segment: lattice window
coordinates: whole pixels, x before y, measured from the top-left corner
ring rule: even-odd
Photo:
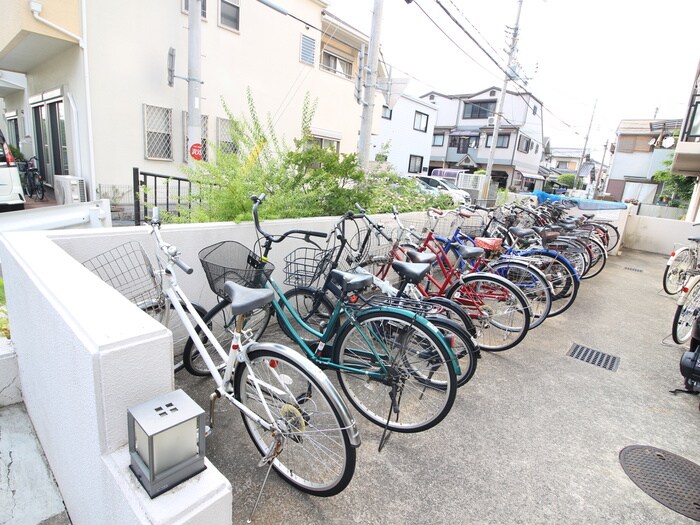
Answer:
[[[217,117],[217,145],[222,152],[230,154],[236,154],[238,150],[234,141],[231,135],[231,123],[229,119]]]
[[[173,147],[172,132],[173,128],[172,117],[172,109],[148,105],[144,105],[145,153],[145,158],[155,160],[173,160]]]
[[[202,160],[207,161],[208,159],[208,115],[201,115],[201,133],[202,155]],[[187,136],[187,124],[188,112],[183,110],[183,161],[188,162],[189,158],[189,154],[188,150],[189,146],[189,142]]]

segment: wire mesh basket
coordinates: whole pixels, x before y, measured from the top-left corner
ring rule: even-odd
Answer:
[[[265,286],[275,266],[268,262],[263,262],[260,256],[243,245],[235,241],[223,241],[207,247],[199,251],[199,258],[212,291],[222,298],[227,297],[224,290],[225,282],[230,281],[251,288],[261,288]]]
[[[164,296],[162,292],[160,277],[155,271],[141,244],[135,241],[131,241],[111,249],[81,263],[100,278],[142,309],[146,309],[163,304]]]
[[[431,228],[432,220],[428,217],[424,217],[417,219],[401,219],[401,223],[404,227],[409,229],[410,233],[406,232],[402,232],[398,225],[393,232],[391,237],[395,239],[399,238],[404,242],[418,243],[424,240]]]
[[[303,246],[294,250],[285,257],[285,266],[284,270],[285,276],[284,283],[290,286],[296,287],[303,286],[310,286],[324,275],[331,264],[334,251],[333,249],[323,249],[316,247]]]

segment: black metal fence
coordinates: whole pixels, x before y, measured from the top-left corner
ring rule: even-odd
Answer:
[[[133,176],[134,216],[134,224],[138,225],[146,218],[149,208],[156,206],[170,214],[180,216],[183,212],[189,212],[192,208],[193,185],[191,181],[182,177],[143,172],[139,168],[133,167]]]

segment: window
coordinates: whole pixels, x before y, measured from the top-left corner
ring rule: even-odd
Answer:
[[[494,114],[496,106],[496,101],[483,101],[485,102],[465,103],[463,114],[463,119],[485,119]]]
[[[382,108],[382,118],[390,120],[392,119],[392,111],[394,111],[387,106],[385,104]]]
[[[217,144],[221,152],[228,154],[236,154],[238,151],[237,147],[231,136],[231,123],[229,119],[217,118]]]
[[[313,136],[311,139],[313,143],[315,143],[320,147],[324,149],[331,149],[337,154],[339,153],[339,149],[340,141],[336,139],[326,138],[328,137],[323,137]]]
[[[491,90],[489,93],[490,98],[491,97],[495,97],[496,96],[496,92],[495,90]]]
[[[419,131],[426,132],[428,124],[428,115],[417,111],[415,113],[414,120],[413,129]]]
[[[419,156],[410,155],[409,159],[409,163],[408,172],[411,173],[422,173],[423,157]]]
[[[532,112],[533,115],[536,115],[538,110],[538,107],[535,105],[533,105]]]
[[[220,0],[220,15],[219,24],[223,27],[237,31],[240,29],[240,0]]]
[[[572,170],[576,169],[576,162],[563,161],[561,160],[557,162],[557,164],[556,168],[559,169],[563,169]]]
[[[496,145],[497,148],[508,148],[509,144],[510,134],[499,134],[497,138]],[[491,144],[493,135],[487,135],[486,140],[486,148],[491,147]]]
[[[528,153],[530,150],[532,143],[531,139],[528,138],[524,136],[521,136],[518,141],[518,151],[526,153]]]
[[[201,17],[205,19],[206,19],[207,11],[206,0],[201,0]],[[183,0],[183,10],[185,13],[189,13],[189,0]]]
[[[207,161],[208,159],[208,116],[204,115],[201,115],[201,134],[202,156],[202,160]],[[188,125],[187,122],[188,112],[183,110],[183,162],[188,162],[189,156],[188,148],[190,144],[187,135],[187,129]]]
[[[444,144],[444,140],[445,136],[443,132],[438,134],[434,134],[433,137],[432,146],[442,147]]]
[[[54,185],[54,175],[69,175],[66,133],[65,110],[64,102],[61,96],[62,92],[58,89],[40,94],[30,99],[33,121],[34,137],[39,171],[49,185]]]
[[[172,109],[148,105],[144,105],[145,152],[145,158],[155,160],[173,160],[172,129]]]
[[[18,148],[19,148],[20,135],[19,126],[19,121],[17,117],[7,118],[7,127],[8,135],[7,139],[9,143]]]
[[[321,69],[344,77],[350,79],[352,75],[352,62],[335,55],[325,49],[323,50]]]
[[[455,135],[450,135],[449,140],[448,147],[453,148],[454,148],[458,147],[459,143],[459,137]]]
[[[300,62],[309,65],[313,66],[315,59],[315,40],[307,35],[301,35],[300,54]]]

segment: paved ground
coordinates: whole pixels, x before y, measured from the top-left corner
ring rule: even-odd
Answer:
[[[676,302],[659,290],[666,257],[630,251],[611,259],[601,275],[583,284],[575,305],[562,315],[548,320],[515,349],[482,357],[474,379],[459,391],[453,411],[438,427],[420,434],[394,436],[382,453],[376,451],[381,431],[357,414],[362,440],[354,479],[343,493],[327,500],[300,494],[272,474],[254,521],[261,524],[283,523],[442,524],[631,524],[677,524],[693,522],[658,503],[634,485],[619,465],[618,452],[628,445],[651,445],[700,463],[700,453],[697,448],[698,398],[668,392],[683,385],[677,364],[684,349],[665,343]],[[234,488],[234,523],[243,523],[253,506],[264,472],[255,467],[258,458],[237,414],[222,403],[217,408],[217,428],[208,442],[207,456],[231,481]],[[574,342],[621,358],[615,373],[566,356]],[[207,381],[179,375],[176,381],[205,408],[211,387]]]

